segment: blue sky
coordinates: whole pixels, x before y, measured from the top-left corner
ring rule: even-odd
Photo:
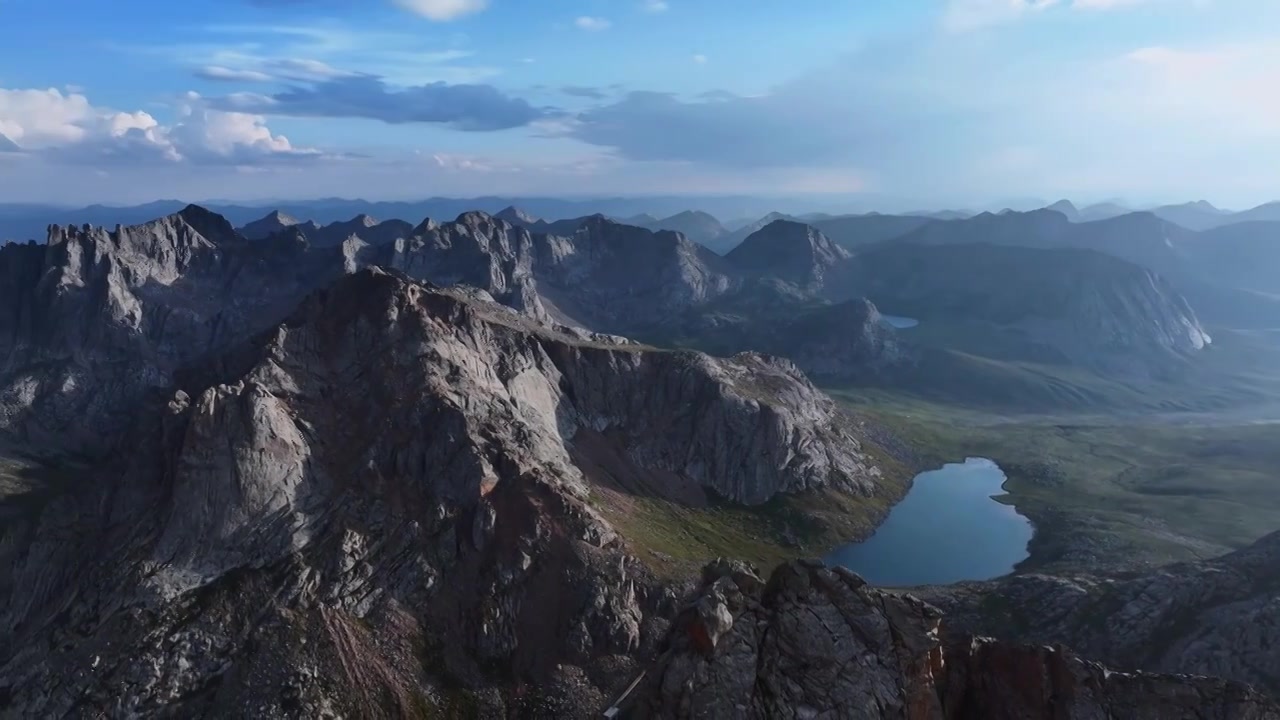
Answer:
[[[382,199],[480,195],[704,194],[843,195],[888,207],[980,204],[1021,196],[1148,202],[1204,198],[1235,208],[1280,197],[1280,3],[1268,0],[594,0],[120,0],[0,0],[0,195],[11,202],[135,202],[173,196],[246,200],[340,195]]]

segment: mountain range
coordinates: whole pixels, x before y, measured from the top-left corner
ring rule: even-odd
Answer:
[[[178,716],[331,717],[761,717],[1280,718],[1264,650],[1279,642],[1270,609],[1273,537],[1239,554],[1146,577],[998,581],[929,596],[956,619],[913,596],[871,588],[853,573],[814,561],[785,562],[770,574],[727,560],[709,562],[698,578],[653,546],[645,508],[746,514],[750,543],[777,527],[830,528],[835,509],[866,522],[841,536],[867,535],[904,492],[917,460],[891,429],[834,401],[809,378],[889,384],[963,368],[937,362],[968,355],[945,332],[1003,334],[1000,353],[1107,374],[1195,363],[1209,340],[1191,304],[1155,269],[1094,248],[1053,211],[930,222],[906,237],[842,245],[815,225],[775,218],[722,256],[679,232],[631,226],[595,214],[548,234],[532,214],[464,212],[451,221],[309,223],[279,212],[241,225],[198,205],[135,226],[49,226],[46,241],[0,247],[0,446],[65,463],[57,484],[0,498],[0,701],[13,717]],[[1038,616],[1018,631],[983,623],[1002,602]],[[897,331],[876,307],[918,314],[919,327]],[[1149,252],[1149,240],[1116,230],[1127,255]],[[1222,635],[1207,646],[1191,618],[1213,618]],[[1199,234],[1184,230],[1169,257],[1197,252]],[[1065,649],[1023,644],[1052,640],[1116,664],[1111,670]],[[1117,627],[1099,632],[1089,618],[1115,604]],[[1011,242],[1022,227],[1038,228],[1034,247]],[[1226,661],[1244,637],[1258,646]],[[678,346],[716,345],[718,357]],[[1156,674],[1192,670],[1227,678]],[[1241,270],[1224,259],[1223,278]]]

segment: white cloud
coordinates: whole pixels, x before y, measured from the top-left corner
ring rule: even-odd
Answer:
[[[606,30],[611,27],[611,22],[605,18],[586,16],[581,16],[575,19],[575,26],[582,30],[594,32]]]
[[[353,74],[333,67],[321,61],[310,59],[288,58],[270,59],[264,63],[265,72],[272,75],[292,80],[316,81],[349,76]]]
[[[1248,45],[1238,44],[1194,49],[1182,49],[1158,46],[1142,48],[1126,54],[1115,71],[1127,86],[1115,93],[1116,104],[1127,103],[1130,110],[1150,115],[1154,110],[1165,122],[1182,122],[1188,130],[1195,128],[1201,131],[1211,128],[1230,133],[1237,141],[1247,137],[1280,139],[1280,95],[1260,89],[1280,87],[1280,49],[1271,44]]]
[[[83,94],[62,92],[56,89],[0,89],[0,134],[24,152],[68,162],[112,162],[143,163],[158,162],[229,163],[233,164],[315,156],[316,151],[294,148],[285,136],[272,134],[261,116],[235,112],[225,112],[207,108],[198,94],[188,94],[178,106],[178,121],[169,126],[162,125],[148,112],[123,112],[93,106]]]
[[[395,4],[402,8],[437,22],[445,22],[483,11],[488,6],[488,0],[392,0]]]
[[[197,77],[208,80],[240,82],[267,82],[273,80],[272,76],[260,71],[241,69],[236,69],[215,65],[209,65],[199,68],[196,72]]]
[[[1012,21],[1031,13],[1044,10],[1057,4],[1059,0],[949,0],[943,19],[945,29],[955,32],[963,32]]]
[[[645,0],[641,3],[641,7],[645,12],[654,13],[659,13],[666,12],[669,8],[669,3],[664,0]]]
[[[692,57],[692,61],[697,64],[707,64],[708,60],[707,56],[703,54],[694,54]]]

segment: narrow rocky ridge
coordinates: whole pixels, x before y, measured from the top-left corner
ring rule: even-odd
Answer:
[[[1280,533],[1274,533],[1239,551],[1209,561],[1176,564],[1137,576],[1117,578],[1082,576],[1067,577],[1031,574],[990,582],[920,589],[921,595],[946,610],[957,628],[1028,642],[1068,644],[1085,655],[1120,667],[1219,676],[1242,681],[1280,696],[1280,596]]]
[[[1259,720],[1280,717],[1280,704],[1241,684],[1211,678],[1115,672],[1060,647],[1020,646],[983,638],[944,636],[945,617],[934,608],[910,595],[891,594],[868,587],[858,576],[842,568],[828,569],[813,560],[780,565],[765,583],[750,567],[722,562],[708,566],[700,594],[677,615],[658,658],[635,693],[623,703],[623,718],[901,718],[908,720],[955,718],[1085,719],[1090,718]]]

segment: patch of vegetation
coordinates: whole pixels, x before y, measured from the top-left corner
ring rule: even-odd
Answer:
[[[1215,556],[1250,543],[1280,527],[1280,424],[1216,425],[1163,424],[1150,420],[1140,424],[1114,418],[1056,419],[1047,417],[1009,418],[912,400],[904,402],[887,395],[861,396],[846,390],[839,396],[910,442],[931,466],[979,455],[996,461],[1008,475],[1005,500],[1034,521],[1037,533],[1021,569],[1092,571],[1133,569],[1170,562]]]
[[[692,507],[655,497],[636,496],[609,488],[595,488],[592,495],[597,506],[625,540],[631,551],[664,577],[681,578],[693,575],[707,562],[720,556],[749,562],[764,570],[800,556],[820,556],[844,543],[868,536],[884,517],[897,497],[868,498],[832,491],[777,497],[760,506],[748,506],[717,500],[704,507]],[[901,474],[890,482],[902,486]]]

